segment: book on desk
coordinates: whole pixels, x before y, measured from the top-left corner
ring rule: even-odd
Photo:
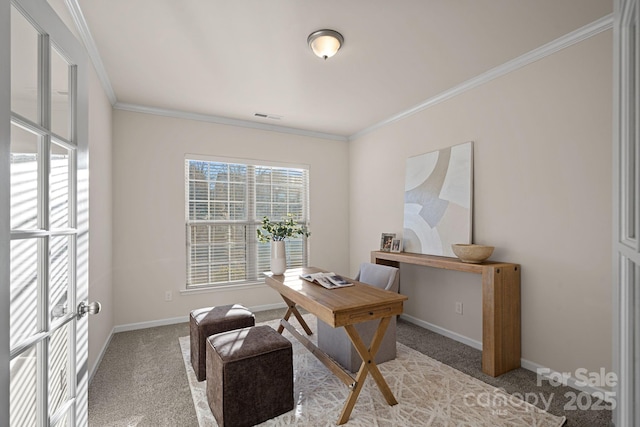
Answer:
[[[305,280],[314,283],[316,283],[328,289],[336,289],[345,287],[349,286],[353,286],[353,284],[341,276],[336,274],[332,272],[321,272],[315,273],[301,274],[300,277]]]

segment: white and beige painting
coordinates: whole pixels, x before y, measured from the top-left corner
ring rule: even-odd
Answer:
[[[473,186],[473,142],[468,142],[454,146],[408,158],[406,164],[403,244],[405,252],[409,252],[454,257],[450,244],[459,243],[471,243]]]

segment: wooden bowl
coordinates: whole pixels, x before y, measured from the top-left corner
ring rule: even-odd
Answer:
[[[486,260],[492,255],[494,248],[493,246],[480,245],[474,244],[452,244],[452,249],[454,253],[462,262],[469,263],[480,263]]]

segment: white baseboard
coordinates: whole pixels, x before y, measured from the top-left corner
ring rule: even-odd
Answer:
[[[153,327],[170,325],[175,324],[188,322],[190,316],[186,315],[172,318],[143,322],[120,325],[114,327],[114,333],[144,329]],[[258,312],[276,309],[287,308],[283,301],[282,303],[269,304],[249,307],[247,308],[253,312]]]
[[[556,382],[559,378],[566,378],[566,383],[562,384],[582,392],[602,398],[604,396],[615,396],[611,390],[607,390],[599,387],[587,385],[584,384],[573,376],[569,376],[570,373],[565,373],[564,377],[562,373],[555,371],[531,361],[525,359],[521,359],[521,367],[536,373],[539,376],[545,378],[545,382],[553,378]],[[544,372],[547,374],[540,374]]]
[[[173,324],[184,323],[189,321],[188,315],[184,315],[186,316],[181,316],[172,318],[150,321],[120,325],[114,327],[114,333],[144,329],[160,326],[172,325]]]
[[[137,330],[169,325],[188,322],[189,320],[189,315],[144,322],[133,323],[115,326],[112,330],[104,344],[93,367],[90,372],[89,379],[90,384],[94,376],[115,333]],[[252,312],[260,312],[269,310],[286,308],[286,304],[282,303],[269,304],[249,307]]]
[[[167,319],[151,320],[147,322],[132,323],[128,323],[124,325],[118,325],[113,328],[114,333],[120,332],[133,331],[140,329],[154,328],[158,326],[174,325],[177,323],[184,323],[189,321],[189,315],[174,317]],[[258,305],[246,308],[257,314],[262,311],[273,310],[280,308],[285,308],[287,307],[283,301],[282,303],[272,304]]]
[[[462,343],[479,350],[482,350],[482,343],[446,329],[403,313],[400,317],[408,322],[424,328]],[[583,385],[581,381],[572,376],[565,376],[566,380],[566,385],[577,390],[593,395],[600,396],[606,396],[612,392],[599,387]],[[521,367],[531,371],[539,375],[539,372],[546,372],[548,375],[540,375],[549,380],[549,378],[556,379],[561,378],[562,374],[536,363],[525,359],[521,359]]]
[[[90,373],[89,382],[92,380],[115,333],[188,322],[188,316],[182,316],[173,318],[115,326],[102,348],[94,366]],[[482,343],[436,325],[406,314],[401,314],[401,319],[479,350],[482,350]],[[577,379],[572,376],[566,380],[568,386],[588,394],[607,395],[611,392],[602,388],[579,384]],[[543,377],[550,378],[557,378],[561,377],[561,373],[559,373],[536,363],[525,359],[521,359],[521,367],[536,373],[544,371],[549,373]],[[276,309],[286,308],[285,303],[277,303],[248,307],[252,312],[258,312]]]
[[[101,349],[93,367],[91,369],[89,373],[89,379],[88,383],[91,384],[94,376],[97,371],[97,369],[101,363],[107,349],[111,341],[114,334],[114,330],[113,327],[104,344]]]
[[[287,305],[283,302],[279,302],[281,303],[270,304],[248,307],[252,312],[259,312],[277,309],[287,308]]]
[[[425,321],[406,314],[401,314],[400,317],[408,322],[424,328],[431,331],[449,338],[462,343],[478,350],[482,350],[482,342],[477,341],[464,336],[449,330],[442,328],[438,326]]]

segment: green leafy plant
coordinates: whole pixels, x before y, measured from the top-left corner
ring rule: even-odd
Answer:
[[[293,214],[288,214],[286,218],[282,218],[282,220],[272,222],[269,218],[265,216],[262,221],[262,226],[256,230],[258,241],[265,243],[271,241],[282,241],[288,238],[302,236],[308,237],[311,233],[307,229],[306,225],[297,224],[293,218]]]

